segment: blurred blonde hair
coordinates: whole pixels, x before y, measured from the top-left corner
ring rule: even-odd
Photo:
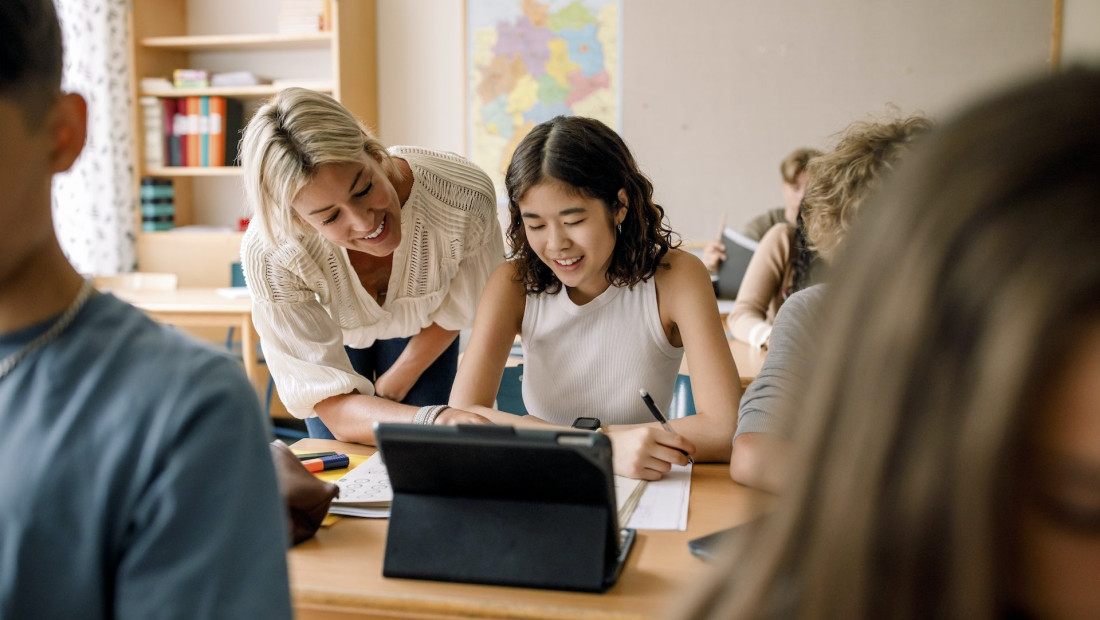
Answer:
[[[391,179],[401,179],[402,175],[381,142],[375,138],[365,126],[331,96],[307,89],[293,87],[282,90],[259,108],[244,130],[240,154],[245,189],[251,216],[260,226],[260,231],[269,243],[277,245],[312,229],[298,218],[291,205],[301,190],[311,182],[321,165],[361,162],[364,154],[376,159]]]
[[[832,151],[811,159],[807,165],[809,179],[803,200],[802,215],[809,247],[816,252],[827,262],[832,262],[837,251],[841,247],[865,200],[908,149],[912,141],[932,128],[932,121],[922,116],[916,115],[907,118],[884,122],[854,122],[846,128]]]

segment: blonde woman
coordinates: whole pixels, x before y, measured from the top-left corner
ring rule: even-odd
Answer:
[[[1072,72],[1013,90],[968,110],[915,153],[857,228],[830,283],[825,306],[829,322],[799,413],[792,476],[779,508],[728,557],[683,617],[839,619],[916,618],[1100,618],[1100,346],[1100,258],[1096,238],[1100,216],[1100,73]]]
[[[471,325],[478,301],[490,273],[503,259],[503,238],[496,215],[494,186],[483,171],[457,155],[416,147],[385,148],[344,107],[328,96],[298,87],[282,91],[261,107],[245,129],[240,156],[253,219],[242,245],[242,263],[253,300],[253,316],[267,362],[288,411],[307,422],[311,436],[373,444],[373,422],[486,423],[480,415],[445,406],[457,367],[458,331]]]

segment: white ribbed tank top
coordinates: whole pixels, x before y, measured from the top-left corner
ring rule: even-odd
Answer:
[[[645,388],[664,413],[668,410],[683,354],[683,347],[673,347],[668,341],[660,321],[654,278],[630,288],[612,286],[587,304],[579,306],[571,301],[564,287],[558,294],[527,295],[521,335],[524,357],[522,392],[525,405],[529,413],[554,424],[569,426],[577,416],[598,417],[604,425],[645,423],[655,420],[639,396],[639,388]]]

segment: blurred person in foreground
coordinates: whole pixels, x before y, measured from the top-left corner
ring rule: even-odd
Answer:
[[[721,563],[679,617],[753,618],[1100,618],[1100,289],[1100,114],[1100,73],[1076,71],[1015,88],[968,109],[915,152],[857,227],[831,280],[824,310],[830,321],[803,402],[790,479],[777,510],[736,540]]]
[[[0,618],[291,618],[284,515],[267,441],[267,424],[253,390],[238,362],[150,319],[140,311],[110,295],[97,293],[66,259],[53,228],[51,179],[72,166],[84,148],[88,106],[80,94],[61,92],[62,44],[57,14],[51,0],[4,0],[0,5],[0,237]]]

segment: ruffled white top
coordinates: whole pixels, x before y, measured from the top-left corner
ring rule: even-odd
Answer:
[[[450,331],[471,327],[480,295],[492,270],[503,260],[504,249],[493,184],[482,170],[458,155],[414,147],[392,147],[390,154],[408,162],[414,176],[411,192],[401,211],[401,241],[394,254],[387,299],[380,306],[361,285],[344,249],[311,232],[273,247],[251,227],[242,242],[241,263],[252,298],[252,313],[266,362],[289,412],[298,418],[313,417],[316,403],[335,395],[357,392],[374,395],[373,383],[354,371],[343,347],[367,348],[377,340],[413,336],[433,322]]]

